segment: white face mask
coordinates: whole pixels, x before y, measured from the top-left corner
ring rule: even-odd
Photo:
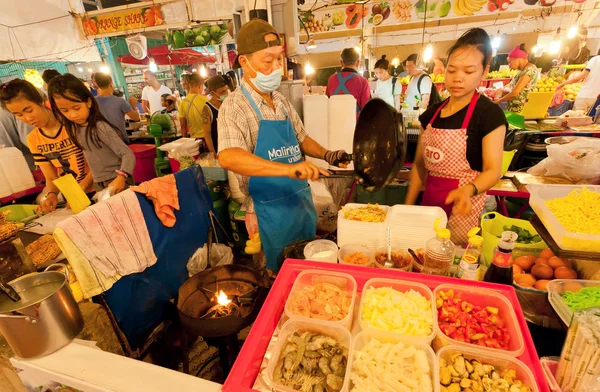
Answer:
[[[248,58],[246,58],[247,64],[257,75],[256,77],[250,79],[256,88],[260,91],[264,93],[270,93],[278,89],[280,85],[281,81],[281,72],[279,68],[274,70],[271,74],[267,75],[256,71],[252,66]]]

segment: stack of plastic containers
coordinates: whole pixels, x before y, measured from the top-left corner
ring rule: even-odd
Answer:
[[[420,206],[398,205],[391,207],[381,205],[378,207],[387,212],[385,222],[364,222],[345,219],[345,214],[343,209],[338,212],[338,246],[352,244],[365,246],[373,251],[383,247],[387,247],[387,229],[391,228],[392,244],[394,248],[406,249],[410,248],[415,249],[424,247],[427,240],[435,236],[433,228],[436,219],[440,219],[439,228],[445,227],[447,223],[447,217],[444,211],[438,207],[426,207]],[[345,206],[351,208],[365,207],[367,205],[350,203]]]

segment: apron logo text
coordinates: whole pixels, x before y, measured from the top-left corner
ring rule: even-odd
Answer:
[[[444,154],[443,151],[437,148],[429,146],[425,146],[425,158],[429,161],[433,163],[437,163],[441,162],[444,158]]]
[[[282,147],[278,149],[274,148],[268,151],[268,156],[270,161],[285,159],[287,159],[289,163],[293,163],[297,162],[301,160],[301,153],[299,145],[296,144],[295,146],[286,147]]]

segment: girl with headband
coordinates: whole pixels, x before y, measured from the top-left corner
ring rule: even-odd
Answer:
[[[494,102],[498,103],[507,102],[507,110],[516,113],[520,113],[527,100],[529,94],[536,86],[538,78],[538,72],[537,67],[528,60],[528,53],[525,47],[525,44],[521,44],[510,52],[508,56],[509,65],[511,69],[520,71],[511,81],[509,85],[510,92]]]

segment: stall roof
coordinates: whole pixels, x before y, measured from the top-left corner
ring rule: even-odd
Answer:
[[[0,60],[7,61],[21,61],[25,60],[40,61],[61,61],[78,62],[99,61],[100,57],[94,41],[83,39],[80,34],[76,19],[70,12],[83,12],[81,1],[76,0],[3,0],[0,16]]]
[[[213,63],[216,61],[215,57],[207,53],[203,53],[190,49],[182,49],[170,50],[166,44],[148,48],[148,55],[152,57],[157,65],[179,65],[205,63]],[[149,64],[149,57],[139,60],[130,55],[124,55],[117,58],[120,63],[139,65],[145,65]]]

